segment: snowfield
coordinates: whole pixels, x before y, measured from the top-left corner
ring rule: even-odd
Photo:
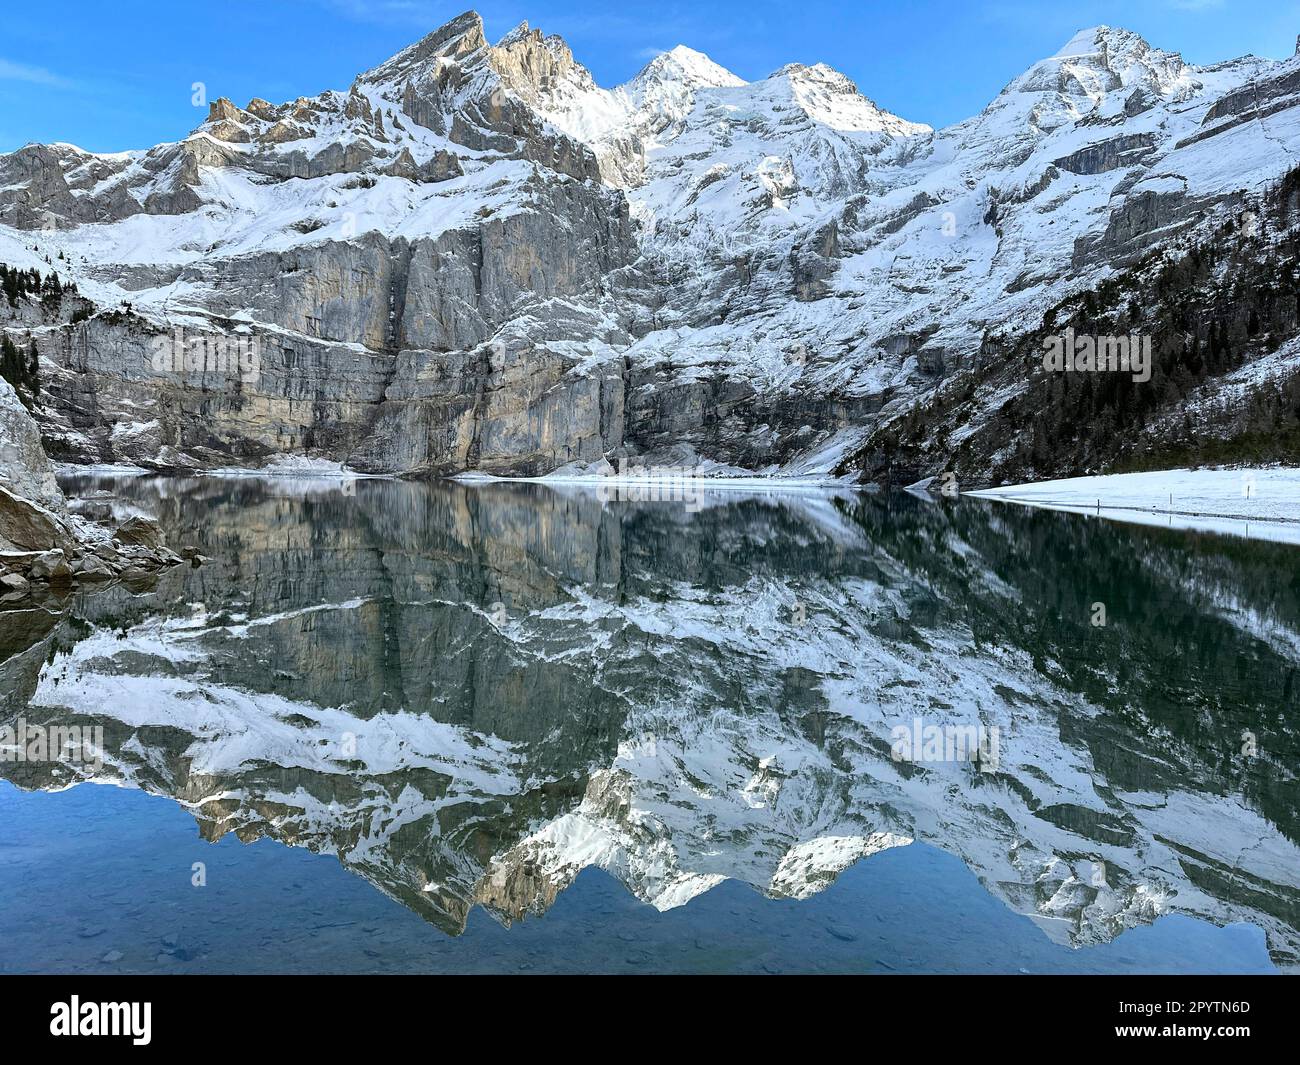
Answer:
[[[1227,533],[1261,539],[1300,544],[1300,469],[1295,468],[1176,470],[1074,478],[1003,487],[965,493],[970,496],[1079,513],[1087,513],[1134,523]]]

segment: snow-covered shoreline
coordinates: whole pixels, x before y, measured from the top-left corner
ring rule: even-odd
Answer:
[[[674,488],[708,490],[818,491],[856,489],[862,487],[832,478],[802,477],[632,475],[546,475],[535,477],[504,477],[471,473],[457,475],[450,479],[463,484],[528,483],[557,486],[624,488]]]
[[[1300,545],[1300,469],[1283,467],[1266,468],[1178,470],[1082,477],[1000,487],[963,493],[968,496],[1075,513],[1083,513],[1131,523],[1181,529],[1207,531]]]
[[[759,491],[764,492],[836,492],[848,490],[873,490],[874,486],[856,485],[844,479],[820,476],[706,475],[694,476],[655,472],[640,474],[555,473],[538,476],[501,476],[469,471],[445,479],[471,487],[495,484],[538,484],[556,488],[605,488],[614,492],[642,489],[651,492]],[[221,479],[308,481],[347,483],[359,480],[401,480],[397,475],[357,472],[340,463],[287,456],[282,460],[263,467],[225,467],[184,472],[151,470],[130,464],[98,464],[94,465],[58,464],[56,471],[61,478],[88,475],[112,477],[181,476]]]
[[[155,470],[131,464],[100,464],[84,465],[65,463],[56,464],[56,473],[62,477],[89,475],[111,477],[163,476],[168,477],[195,477],[223,479],[294,480],[330,481],[343,483],[366,479],[396,479],[396,475],[362,473],[337,462],[286,455],[263,467],[223,467],[189,470]]]
[[[963,492],[963,496],[1095,516],[1128,523],[1194,531],[1204,531],[1300,545],[1300,468],[1272,468],[1177,470],[1070,478]],[[815,494],[876,490],[874,486],[824,476],[778,477],[758,475],[671,474],[654,467],[622,473],[564,472],[532,477],[505,477],[467,471],[449,479],[468,486],[520,483],[544,485],[556,489],[604,489],[618,499],[681,500],[698,504],[704,495],[718,492]],[[390,476],[357,473],[340,464],[291,458],[260,469],[228,468],[194,472],[193,476],[344,484],[362,479],[394,479]],[[59,476],[83,474],[138,476],[152,472],[133,466],[58,466]],[[929,488],[929,479],[911,487],[915,491]]]

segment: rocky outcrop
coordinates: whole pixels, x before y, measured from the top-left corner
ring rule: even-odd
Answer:
[[[15,494],[0,486],[0,551],[43,552],[59,547],[68,542],[68,529],[55,515],[29,500]]]
[[[14,496],[24,498],[45,509],[60,512],[64,509],[64,499],[56,481],[54,469],[42,446],[40,429],[8,381],[0,377],[0,488]]]
[[[1133,134],[1116,137],[1084,148],[1066,157],[1055,160],[1053,165],[1062,170],[1081,175],[1095,175],[1104,173],[1140,162],[1142,157],[1154,150],[1154,137],[1150,134]]]
[[[130,573],[146,573],[181,561],[165,546],[158,524],[136,516],[113,528],[111,513],[104,524],[94,523],[70,511],[54,477],[54,471],[39,442],[39,431],[8,382],[0,378],[0,503],[0,603],[26,598],[36,585],[70,587],[84,581],[99,581]]]

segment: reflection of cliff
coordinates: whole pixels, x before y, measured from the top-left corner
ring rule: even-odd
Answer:
[[[1171,910],[1262,925],[1278,961],[1300,957],[1295,728],[1286,719],[1300,651],[1295,589],[1275,577],[1294,568],[1283,549],[1110,526],[1067,515],[931,505],[908,497],[717,496],[697,514],[675,505],[600,504],[593,495],[535,487],[359,483],[356,495],[253,481],[133,481],[132,499],[214,559],[204,568],[166,574],[151,595],[114,590],[76,600],[74,611],[0,666],[0,690],[31,692],[27,719],[92,717],[104,726],[110,758],[102,772],[189,805],[209,838],[265,836],[330,853],[443,928],[457,932],[474,903],[509,919],[544,909],[583,866],[601,865],[660,908],[679,904],[727,877],[775,894],[807,897],[861,856],[920,837],[959,854],[996,894],[1067,942],[1093,942]],[[965,763],[910,765],[890,759],[890,728],[920,718],[936,723],[980,722],[1002,730],[997,773]],[[5,765],[6,776],[28,788],[61,784],[48,767]],[[1257,736],[1258,758],[1241,757],[1243,728]],[[1089,605],[1108,603],[1108,626],[1091,626]]]

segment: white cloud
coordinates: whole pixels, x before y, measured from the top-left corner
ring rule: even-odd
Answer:
[[[71,88],[72,82],[43,68],[17,63],[0,58],[0,80],[18,81],[58,88]]]

